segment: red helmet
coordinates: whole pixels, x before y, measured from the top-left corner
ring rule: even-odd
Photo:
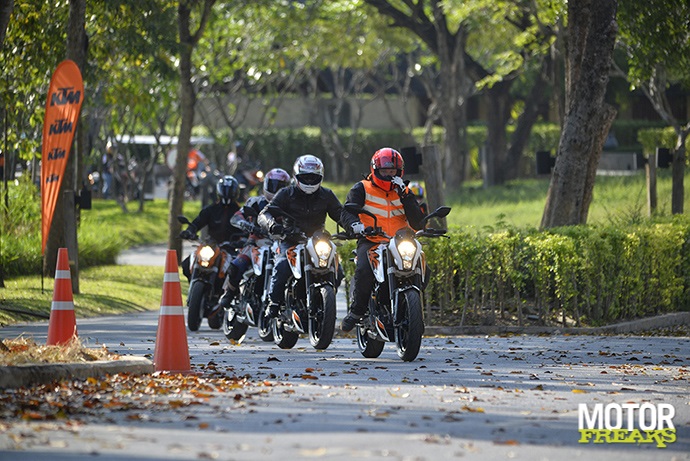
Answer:
[[[397,171],[395,175],[396,176],[402,177],[404,173],[404,161],[402,156],[397,150],[386,147],[376,151],[371,160],[370,171],[371,169],[371,177],[375,184],[384,190],[388,191],[392,190],[391,176],[381,176],[378,170],[383,169],[390,169],[395,168]]]

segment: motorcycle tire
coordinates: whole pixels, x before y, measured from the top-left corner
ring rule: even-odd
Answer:
[[[280,322],[276,319],[272,319],[271,323],[274,342],[279,348],[284,349],[290,349],[294,347],[300,335],[296,332],[286,331]]]
[[[236,316],[234,314],[230,320],[228,315],[232,312],[228,309],[225,309],[222,322],[223,332],[228,340],[233,340],[239,342],[244,338],[248,329],[248,325],[245,324],[238,321]]]
[[[309,306],[310,314],[308,324],[309,337],[311,345],[318,350],[325,350],[331,343],[334,335],[336,322],[336,307],[335,290],[333,286],[326,285],[319,288],[318,292],[313,293],[312,299],[314,304]]]
[[[188,313],[187,314],[187,324],[190,331],[198,331],[202,320],[202,314],[205,308],[206,300],[205,292],[207,287],[204,283],[200,281],[196,283],[193,283],[189,292],[187,300]]]
[[[221,315],[214,315],[216,316],[209,317],[207,318],[207,322],[209,327],[214,330],[216,330],[220,329],[223,323],[223,319]]]
[[[385,342],[373,339],[369,337],[365,328],[358,325],[356,332],[358,348],[363,357],[368,358],[378,358],[382,352],[385,345]]]
[[[398,302],[398,313],[403,316],[402,320],[396,328],[396,346],[399,357],[404,361],[414,361],[420,351],[422,337],[424,329],[421,300],[419,292],[411,290],[401,293]]]
[[[264,309],[262,308],[259,314],[258,324],[257,326],[259,337],[265,342],[273,342],[274,338],[271,320],[266,318],[264,315]]]

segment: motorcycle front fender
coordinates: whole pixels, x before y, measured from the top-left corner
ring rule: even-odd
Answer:
[[[406,292],[413,291],[417,291],[421,296],[421,289],[414,285],[409,285],[395,290],[393,294],[392,310],[393,317],[396,323],[401,321],[402,319],[399,314],[399,301],[400,297],[404,295]]]

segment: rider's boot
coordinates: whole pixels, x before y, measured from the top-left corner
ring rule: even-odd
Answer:
[[[212,318],[218,315],[222,315],[225,309],[229,308],[233,299],[236,296],[237,290],[234,286],[230,285],[226,291],[225,291],[219,300],[219,302],[208,315],[209,318]]]
[[[271,301],[266,308],[264,314],[268,319],[278,317],[279,311],[279,304],[275,302]]]
[[[341,323],[341,330],[344,332],[348,332],[352,330],[358,323],[362,321],[366,314],[364,312],[360,312],[353,304],[347,314],[343,319]]]

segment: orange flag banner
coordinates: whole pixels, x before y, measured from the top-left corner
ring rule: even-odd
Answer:
[[[42,147],[41,175],[42,219],[42,254],[44,254],[59,193],[76,128],[78,118],[84,95],[82,76],[78,67],[72,60],[64,60],[57,67],[51,79],[48,94],[43,132]]]

